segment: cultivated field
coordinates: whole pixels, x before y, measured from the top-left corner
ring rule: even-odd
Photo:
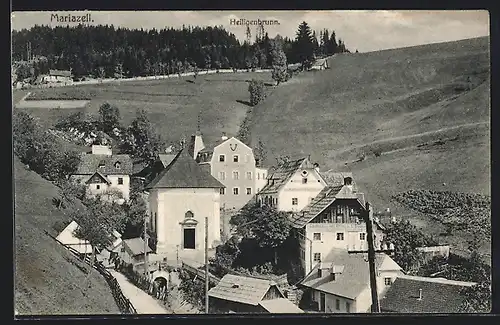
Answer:
[[[111,290],[105,280],[96,270],[92,270],[87,286],[83,286],[87,275],[88,266],[77,259],[69,252],[43,232],[47,231],[53,236],[58,235],[53,226],[58,221],[66,221],[66,217],[52,205],[52,198],[58,195],[58,188],[31,171],[27,170],[17,157],[14,161],[15,198],[15,308],[20,315],[86,314],[119,314],[120,312],[113,298]]]
[[[392,196],[411,189],[422,189],[490,194],[490,147],[489,140],[490,126],[489,41],[487,37],[460,41],[360,54],[346,54],[334,56],[329,62],[331,69],[304,74],[280,86],[260,105],[254,109],[252,134],[254,143],[259,138],[265,142],[269,153],[267,164],[275,164],[274,156],[281,154],[295,156],[311,154],[311,158],[319,162],[322,169],[335,169],[341,171],[352,171],[360,188],[377,211],[390,207],[395,214],[408,217],[427,232],[437,234],[443,232],[443,227],[430,217],[402,206],[392,200]],[[462,246],[468,245],[462,236],[451,236],[441,240]],[[489,245],[485,245],[484,250],[489,251]]]
[[[80,110],[91,113],[97,114],[99,106],[106,102],[116,106],[120,109],[124,124],[128,124],[135,116],[137,109],[144,108],[149,114],[150,119],[167,141],[178,141],[183,134],[187,137],[196,131],[198,114],[201,114],[201,130],[206,144],[219,138],[223,131],[231,135],[235,135],[248,107],[245,103],[249,101],[248,82],[252,78],[272,82],[270,72],[262,72],[248,73],[240,72],[203,75],[199,75],[195,81],[192,76],[159,80],[132,81],[62,87],[56,88],[30,90],[32,98],[53,98],[68,99],[75,93],[75,99],[86,98],[92,99],[84,108],[47,108],[45,104],[41,107],[18,108],[31,113],[50,125],[54,123],[60,116],[65,116]],[[14,98],[22,98],[14,91]]]

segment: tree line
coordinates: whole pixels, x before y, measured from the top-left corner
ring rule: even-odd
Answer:
[[[221,26],[207,27],[197,27],[186,26],[176,29],[172,28],[144,30],[121,28],[106,25],[66,27],[58,26],[54,28],[38,25],[31,28],[12,32],[12,57],[16,64],[18,79],[23,79],[47,73],[50,69],[71,70],[75,78],[90,76],[98,78],[130,77],[188,72],[200,69],[242,69],[271,68],[273,64],[272,52],[273,48],[272,41],[265,30],[263,25],[257,26],[254,40],[249,25],[246,31],[247,39],[241,42]],[[299,25],[295,39],[281,38],[282,48],[288,63],[300,63],[304,66],[310,65],[315,57],[331,55],[349,51],[341,39],[337,41],[335,32],[325,29],[318,32],[312,30],[305,21]],[[31,51],[29,55],[28,46]]]

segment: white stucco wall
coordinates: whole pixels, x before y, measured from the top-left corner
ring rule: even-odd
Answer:
[[[302,170],[297,171],[290,179],[278,192],[278,210],[283,211],[301,211],[313,198],[317,196],[326,185],[314,169],[306,169],[308,173],[307,177],[301,177]],[[297,205],[293,205],[292,202],[293,197],[298,199]],[[307,183],[303,184],[303,178],[307,178]]]
[[[213,248],[220,239],[220,198],[219,189],[203,188],[173,188],[171,189],[155,189],[150,191],[149,200],[151,212],[154,216],[156,212],[156,221],[154,227],[156,231],[158,243],[157,246],[157,254],[176,252],[177,244],[182,251],[183,249],[183,225],[181,224],[185,219],[185,215],[187,211],[192,211],[194,218],[198,223],[195,227],[195,250],[203,251],[205,239],[205,217],[208,217],[208,236],[209,248]]]
[[[255,193],[257,193],[266,185],[267,181],[266,176],[267,178],[268,171],[266,168],[262,168],[256,167],[255,170]]]
[[[88,191],[88,195],[102,195],[107,191],[111,189],[115,189],[119,190],[122,194],[124,199],[128,201],[130,194],[130,179],[129,175],[107,175],[107,179],[112,183],[109,185],[106,183],[93,183],[87,185]],[[83,184],[93,175],[74,175],[70,178],[79,181]],[[123,185],[118,184],[118,179],[123,178]],[[99,185],[99,189],[97,189],[97,185]]]
[[[310,263],[311,257],[311,245],[312,247],[312,260],[314,257],[314,253],[320,253],[322,260],[331,252],[332,248],[338,248],[354,250],[367,250],[366,234],[365,235],[365,240],[360,240],[360,233],[365,233],[366,233],[366,227],[364,223],[357,224],[349,223],[326,223],[322,224],[316,223],[310,223],[305,226],[305,233],[307,238],[302,245],[305,251],[305,259],[303,259],[303,263],[306,274],[309,273],[317,262]],[[383,237],[383,233],[377,229],[375,232],[376,238],[376,242],[380,242]],[[314,233],[321,233],[321,240],[314,240]],[[337,233],[344,233],[344,240],[337,240]],[[313,242],[311,243],[308,239],[309,239]]]

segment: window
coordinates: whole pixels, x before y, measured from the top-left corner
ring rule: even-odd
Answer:
[[[392,283],[392,279],[390,277],[386,277],[385,279],[384,277],[384,283],[386,286],[390,286]]]
[[[238,161],[239,163],[239,156],[237,155],[233,155],[233,162],[237,163]]]
[[[115,162],[115,165],[114,165],[116,169],[120,169],[121,165],[119,161]]]
[[[247,195],[251,195],[252,193],[252,188],[246,188],[246,193]]]
[[[332,272],[331,275],[331,280],[334,281],[335,281],[336,277],[335,273]]]
[[[257,180],[260,180],[260,173],[257,173]]]
[[[343,241],[344,239],[344,233],[337,233],[336,235],[336,239],[340,241]]]
[[[246,173],[247,177],[248,180],[252,180],[252,172],[248,172]]]
[[[98,165],[99,168],[101,168],[105,167],[106,161],[105,160],[101,160]]]
[[[340,310],[340,301],[341,300],[337,299],[335,301],[335,306],[336,310]]]
[[[314,261],[316,262],[320,262],[321,260],[321,253],[314,253]]]
[[[308,179],[306,178],[302,178],[302,184],[307,184]]]
[[[298,198],[292,198],[292,205],[298,205]]]
[[[123,178],[119,177],[118,180],[118,185],[123,185]]]
[[[346,302],[346,312],[349,313],[350,313],[350,304],[351,306],[350,302]]]
[[[226,155],[223,154],[219,155],[219,162],[225,162],[225,156]]]
[[[319,268],[317,273],[318,275],[318,277],[322,277],[322,270],[323,269]]]
[[[225,172],[219,172],[219,179],[221,180],[225,180],[226,177]]]
[[[234,189],[233,187],[233,193],[234,195],[238,195],[239,193],[239,188],[235,187]]]
[[[237,171],[233,171],[233,178],[234,180],[238,180],[239,178],[239,172]]]
[[[225,188],[220,188],[220,193],[221,195],[225,195]]]
[[[313,240],[321,240],[321,233],[314,233],[313,236]]]
[[[97,191],[98,190],[100,189],[100,185],[98,183],[96,186]]]
[[[366,239],[366,233],[360,233],[359,236],[360,234],[360,239],[361,241],[365,241]]]

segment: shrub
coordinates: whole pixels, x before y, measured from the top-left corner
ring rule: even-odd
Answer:
[[[248,89],[250,93],[250,102],[251,106],[254,106],[258,104],[265,99],[265,94],[264,85],[263,81],[252,79],[249,85]]]

